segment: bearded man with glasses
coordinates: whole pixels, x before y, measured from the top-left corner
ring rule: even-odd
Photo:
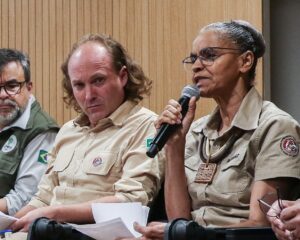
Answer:
[[[36,192],[38,183],[47,166],[47,153],[52,147],[54,140],[59,128],[53,119],[46,113],[41,108],[39,104],[31,93],[32,87],[32,83],[30,77],[30,62],[27,56],[22,52],[12,49],[1,48],[0,51],[0,211],[8,214],[13,215],[31,199],[32,195]]]

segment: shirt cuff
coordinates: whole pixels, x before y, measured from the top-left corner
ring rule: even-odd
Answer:
[[[48,205],[41,201],[37,199],[33,198],[32,199],[32,200],[27,204],[32,206],[38,208],[49,206]]]

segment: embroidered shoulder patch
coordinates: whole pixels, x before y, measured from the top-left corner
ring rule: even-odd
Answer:
[[[287,137],[282,138],[280,146],[282,151],[287,155],[293,157],[298,155],[299,151],[299,146],[296,141],[294,137],[290,136],[285,136]]]
[[[38,159],[37,161],[41,163],[46,164],[48,163],[47,158],[48,152],[44,150],[40,150],[39,154]]]

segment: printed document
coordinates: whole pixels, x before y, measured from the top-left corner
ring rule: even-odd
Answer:
[[[138,237],[141,235],[133,229],[133,223],[136,222],[143,226],[146,226],[149,210],[149,208],[144,206],[140,203],[135,202],[133,203],[98,203],[92,204],[92,210],[94,218],[96,223],[92,224],[81,225],[71,224],[76,230],[81,232],[97,240],[114,240],[120,238],[129,238]]]
[[[6,228],[17,220],[17,218],[7,215],[0,211],[0,230],[3,230],[8,229]]]

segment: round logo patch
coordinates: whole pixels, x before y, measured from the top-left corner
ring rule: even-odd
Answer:
[[[16,148],[17,143],[17,139],[15,135],[11,135],[4,145],[3,146],[1,150],[2,152],[7,153],[13,150],[14,150],[15,146]]]
[[[291,136],[286,136],[281,140],[281,144],[280,145],[282,150],[285,154],[289,156],[293,156],[293,157],[298,155],[299,151],[299,146],[296,142],[295,138]]]
[[[101,163],[102,165],[102,158],[100,157],[98,157],[94,159],[92,164],[93,164],[94,167],[96,167],[100,165]]]

